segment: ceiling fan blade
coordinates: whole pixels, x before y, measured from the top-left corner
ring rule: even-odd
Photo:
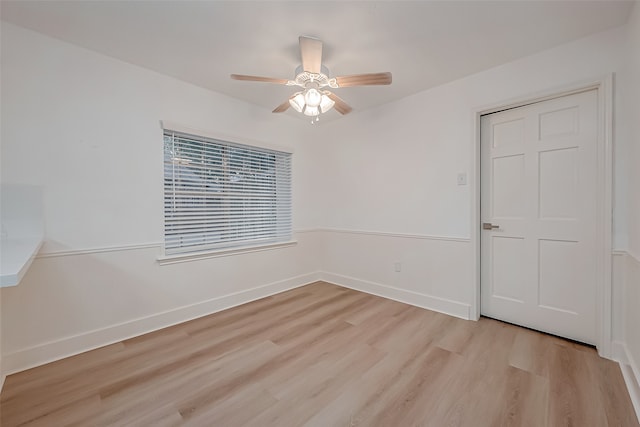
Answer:
[[[352,107],[351,107],[343,100],[339,97],[333,93],[329,91],[325,91],[325,93],[329,98],[335,102],[334,108],[341,114],[345,115],[346,114],[350,113],[352,111]]]
[[[389,72],[384,72],[380,73],[359,74],[355,75],[343,76],[336,77],[336,81],[339,87],[346,87],[370,85],[387,85],[391,84],[392,80],[392,74]]]
[[[269,83],[284,84],[286,85],[288,81],[287,79],[273,78],[267,77],[253,76],[247,75],[231,74],[230,77],[235,80],[246,81],[267,82]]]
[[[303,71],[308,71],[306,72],[317,74],[321,72],[322,50],[322,42],[321,40],[305,36],[299,36],[299,43],[301,54],[302,65]]]
[[[272,112],[275,113],[281,113],[286,111],[290,107],[290,103],[288,98],[287,100],[275,108]]]

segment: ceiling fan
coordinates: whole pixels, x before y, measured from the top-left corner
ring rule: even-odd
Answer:
[[[334,107],[341,114],[347,114],[352,111],[351,107],[339,97],[325,88],[338,88],[371,85],[389,85],[392,81],[392,76],[390,72],[360,74],[330,78],[329,71],[322,63],[322,41],[313,37],[299,36],[299,42],[302,65],[296,68],[294,80],[235,74],[231,74],[231,78],[235,80],[275,83],[290,86],[297,86],[304,89],[295,93],[288,99],[272,111],[276,113],[283,113],[290,107],[301,113],[312,118],[312,123],[319,120],[319,113],[325,113]]]

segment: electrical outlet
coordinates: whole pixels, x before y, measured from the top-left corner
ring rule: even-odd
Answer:
[[[401,272],[401,268],[402,266],[401,262],[395,262],[394,265],[395,272]]]
[[[463,172],[464,173],[458,173],[457,178],[457,184],[462,186],[463,185],[467,185],[467,174]]]

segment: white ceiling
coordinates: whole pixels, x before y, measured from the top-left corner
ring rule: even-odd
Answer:
[[[296,89],[272,84],[234,81],[228,77],[232,73],[292,78],[299,63],[298,35],[311,35],[324,41],[323,64],[329,68],[331,76],[386,71],[394,73],[392,86],[343,88],[334,91],[358,111],[393,101],[412,94],[584,36],[624,24],[633,6],[634,1],[521,1],[337,1],[91,1],[3,1],[0,6],[2,19],[86,48],[270,109],[284,101]]]

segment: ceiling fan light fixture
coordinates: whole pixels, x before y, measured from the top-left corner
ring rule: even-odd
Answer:
[[[326,95],[324,93],[321,97],[321,101],[319,106],[322,113],[325,113],[331,109],[335,104],[335,102]]]
[[[301,91],[297,93],[291,98],[289,100],[290,105],[298,112],[302,112],[303,109],[305,105],[305,98]]]
[[[333,89],[347,87],[381,85],[389,85],[392,81],[392,76],[390,72],[369,73],[334,77],[330,78],[329,69],[322,64],[322,56],[323,44],[321,40],[306,36],[299,36],[300,56],[303,63],[296,68],[294,79],[287,79],[247,75],[233,74],[229,77],[235,80],[243,81],[264,82],[297,87],[301,88],[299,92],[295,93],[274,109],[272,113],[283,113],[290,108],[311,118],[312,123],[319,121],[319,116],[333,109],[341,115],[349,114],[353,110],[344,100],[335,94],[325,89],[328,87]]]

